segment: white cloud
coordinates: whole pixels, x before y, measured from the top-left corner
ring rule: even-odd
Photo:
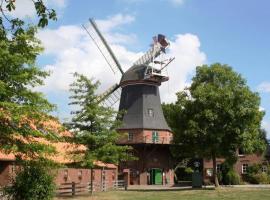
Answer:
[[[128,15],[124,15],[120,13],[121,14],[119,14],[109,17],[105,20],[96,20],[97,24],[98,24],[101,31],[106,32],[111,30],[122,25],[131,23],[132,22],[135,20],[134,16]]]
[[[268,121],[263,121],[262,124],[262,128],[266,130],[267,134],[267,138],[270,139],[270,122]]]
[[[264,92],[270,92],[270,82],[263,82],[257,87],[259,91]]]
[[[182,5],[184,4],[186,0],[161,0],[164,2],[168,2],[176,6]],[[124,3],[133,4],[141,3],[149,1],[150,0],[117,0]]]
[[[172,4],[177,5],[181,5],[186,1],[184,0],[169,0]]]
[[[45,85],[38,89],[48,94],[52,93],[56,94],[60,91],[68,91],[69,85],[73,80],[72,73],[78,72],[101,81],[100,93],[112,85],[119,82],[120,78],[120,73],[114,75],[102,56],[87,34],[80,26],[71,25],[69,26],[62,26],[56,29],[45,29],[40,31],[38,36],[42,41],[45,47],[45,53],[50,54],[55,56],[55,62],[43,68],[52,71],[52,75],[45,80]],[[176,58],[167,68],[170,79],[168,83],[164,83],[161,87],[161,95],[162,101],[170,102],[175,100],[175,93],[185,87],[189,81],[189,77],[194,71],[195,67],[206,62],[206,55],[200,49],[200,42],[198,36],[191,34],[178,34],[171,42],[170,50],[167,55]],[[104,34],[108,40],[116,56],[119,60],[125,71],[135,61],[144,53],[142,52],[136,52],[128,50],[124,44],[128,44],[134,41],[135,35],[123,35],[113,30],[133,21],[134,17],[122,15],[117,15],[105,20],[97,20],[98,25],[103,28]]]
[[[45,70],[50,70],[52,74],[45,82],[45,86],[41,87],[42,91],[49,92],[59,90],[67,91],[69,89],[69,85],[73,80],[72,73],[77,72],[82,73],[89,77],[93,77],[98,80],[102,81],[101,90],[104,90],[120,80],[120,74],[114,75],[110,68],[86,32],[79,26],[62,26],[57,29],[49,29],[41,30],[38,34],[38,36],[42,41],[45,47],[45,53],[54,55],[56,58],[56,62],[50,65],[45,66]],[[119,15],[114,16],[108,20],[97,20],[97,25],[104,30],[104,34],[109,41],[110,45],[123,67],[126,68],[132,64],[142,53],[140,52],[132,52],[126,49],[122,44],[130,43],[134,42],[136,36],[132,35],[124,35],[116,32],[110,33],[113,29],[134,20],[134,18],[128,15],[123,15],[119,14]]]
[[[189,79],[190,75],[195,71],[196,66],[201,65],[206,62],[206,55],[200,49],[200,43],[199,39],[196,35],[190,34],[182,34],[184,35],[178,34],[180,35],[176,35],[176,39],[173,41],[171,41],[169,56],[176,58],[168,67],[168,75],[170,79],[169,81],[161,86],[161,96],[163,101],[167,102],[171,102],[177,99],[175,93],[183,89],[190,84]]]
[[[28,17],[29,18],[33,18],[36,14],[36,12],[33,1],[31,0],[17,0],[15,3],[16,8],[14,11],[6,13],[9,15],[13,17],[24,18]],[[45,5],[46,5],[50,8],[51,8],[57,9],[65,7],[66,5],[67,0],[45,0]]]
[[[259,111],[265,111],[265,108],[260,106],[259,109]]]

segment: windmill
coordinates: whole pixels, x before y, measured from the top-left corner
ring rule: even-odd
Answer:
[[[119,82],[113,85],[103,93],[97,97],[97,101],[111,107],[120,100],[119,111],[125,111],[121,119],[123,123],[118,132],[128,133],[126,138],[122,139],[118,144],[128,144],[133,146],[135,152],[139,158],[136,162],[126,163],[120,166],[120,170],[129,169],[129,182],[135,184],[165,184],[164,173],[168,184],[173,181],[173,175],[168,144],[169,146],[172,138],[171,130],[167,124],[162,111],[159,92],[159,86],[164,82],[169,80],[168,76],[164,75],[163,71],[175,58],[163,59],[169,44],[165,36],[161,34],[153,37],[153,42],[150,49],[127,69],[129,70],[124,71],[109,45],[100,31],[94,20],[89,19],[91,26],[82,26],[86,31],[95,44],[107,63],[114,73],[120,72],[122,76]]]

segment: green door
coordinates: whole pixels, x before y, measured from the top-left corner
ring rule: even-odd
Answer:
[[[155,184],[157,185],[161,185],[162,183],[162,173],[161,169],[155,169]]]
[[[151,168],[150,175],[150,184],[155,185],[161,185],[162,183],[162,171],[161,169],[153,168],[152,170]]]

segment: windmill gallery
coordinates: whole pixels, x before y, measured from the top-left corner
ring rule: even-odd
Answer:
[[[172,140],[172,133],[164,117],[161,105],[159,90],[159,86],[164,82],[170,79],[162,73],[168,64],[172,62],[175,58],[163,59],[169,44],[164,35],[159,34],[153,38],[153,43],[151,49],[140,58],[125,72],[123,70],[121,66],[93,19],[89,19],[92,27],[88,28],[84,27],[91,38],[96,45],[108,64],[114,72],[118,70],[121,73],[122,77],[119,83],[114,85],[105,92],[99,97],[99,101],[107,106],[111,106],[117,102],[120,97],[119,111],[124,111],[120,118],[122,126],[117,130],[127,136],[122,138],[118,142],[119,145],[129,145],[133,147],[133,154],[139,159],[135,161],[120,163],[119,170],[119,175],[123,177],[129,184],[138,184],[142,185],[149,184],[164,184],[173,185],[174,179],[172,158],[169,149],[170,144]],[[89,28],[92,28],[92,32],[90,32]]]

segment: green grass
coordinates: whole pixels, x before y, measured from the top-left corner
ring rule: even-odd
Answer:
[[[230,189],[220,188],[222,189],[210,190],[203,189],[201,190],[194,190],[172,191],[153,191],[149,192],[137,191],[115,191],[99,193],[96,194],[91,197],[76,197],[72,200],[217,200],[215,199],[222,200],[224,199],[229,200],[270,200],[270,189],[244,189],[228,188]],[[56,199],[59,200],[61,199]]]

